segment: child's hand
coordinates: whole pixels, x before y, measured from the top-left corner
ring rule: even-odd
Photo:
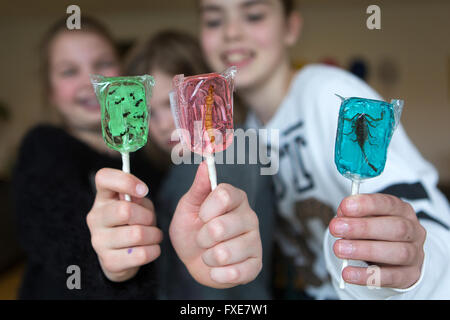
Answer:
[[[259,231],[259,224],[257,216],[250,207],[245,192],[227,184],[220,184],[212,193],[206,165],[204,161],[199,167],[193,185],[180,201],[172,220],[169,232],[172,243],[179,257],[183,262],[192,276],[201,284],[216,288],[226,288],[247,283],[256,278],[262,267],[262,248]]]
[[[87,222],[91,235],[91,243],[99,258],[100,264],[106,276],[112,281],[118,282],[128,280],[136,274],[140,267],[156,259],[160,254],[160,248],[159,244],[162,240],[162,233],[156,226],[156,218],[152,202],[144,196],[149,192],[147,186],[134,176],[115,169],[104,168],[98,171],[95,178],[97,192],[94,204],[87,217]],[[119,194],[129,194],[132,198],[132,202],[125,201]]]
[[[413,285],[419,279],[424,258],[423,248],[426,232],[417,219],[414,209],[407,203],[394,196],[382,194],[362,194],[345,198],[341,203],[337,211],[337,217],[330,222],[330,231],[335,237],[344,238],[334,243],[334,251],[337,257],[344,259],[361,260],[380,266],[380,283],[381,287],[407,288]],[[371,273],[367,273],[367,268],[354,267],[348,266],[343,271],[343,279],[347,282],[360,285],[366,285]]]

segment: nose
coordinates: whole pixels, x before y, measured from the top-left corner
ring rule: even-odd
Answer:
[[[80,85],[84,87],[91,87],[92,85],[90,80],[90,76],[94,73],[93,72],[89,70],[86,70],[82,72],[80,81]]]
[[[229,41],[238,40],[241,38],[242,34],[242,27],[238,18],[228,17],[225,19],[225,26],[224,31],[225,35],[225,39]]]

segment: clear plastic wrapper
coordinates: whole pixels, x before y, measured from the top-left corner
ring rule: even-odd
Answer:
[[[234,78],[236,71],[236,67],[232,67],[221,73],[211,73],[186,77],[183,75],[176,75],[173,79],[173,90],[170,94],[171,105],[176,125],[179,130],[181,142],[193,152],[203,155],[223,151],[232,143],[234,131],[233,128],[233,100]]]
[[[335,153],[335,163],[339,172],[346,177],[353,180],[361,180],[374,177],[380,175],[383,171],[386,163],[387,151],[392,135],[400,120],[403,104],[403,100],[393,100],[389,103],[382,101],[355,97],[347,98],[340,97],[342,101],[339,113],[338,127],[336,136]]]
[[[102,121],[102,132],[104,140],[111,149],[124,153],[133,152],[144,146],[147,142],[150,105],[149,101],[151,97],[153,87],[155,83],[153,77],[148,75],[124,77],[105,77],[98,75],[91,75],[91,82],[93,86],[101,107]]]

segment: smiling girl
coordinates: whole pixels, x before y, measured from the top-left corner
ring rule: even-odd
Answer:
[[[199,7],[201,15],[201,29],[200,34],[203,50],[210,65],[217,72],[233,65],[237,66],[236,90],[250,110],[247,122],[248,127],[280,130],[280,141],[266,141],[274,150],[272,161],[279,161],[279,172],[274,176],[280,217],[277,239],[283,251],[291,260],[295,275],[283,283],[286,288],[293,287],[317,299],[345,298],[364,299],[383,298],[400,299],[449,297],[450,270],[446,267],[450,256],[450,212],[448,203],[436,186],[438,176],[436,171],[420,154],[408,139],[402,127],[398,128],[393,137],[384,174],[362,186],[362,195],[347,197],[350,187],[347,180],[338,174],[333,161],[335,138],[340,100],[335,95],[382,99],[372,88],[354,76],[338,68],[321,65],[309,65],[296,72],[289,61],[289,49],[298,39],[302,25],[302,19],[290,0],[202,0]],[[378,280],[382,290],[369,290],[366,286],[372,274],[365,263],[346,267],[342,273],[344,280],[352,285],[341,291],[337,286],[341,273],[341,261],[335,257],[370,262],[381,266]],[[328,232],[328,226],[332,235],[342,239],[335,241]],[[283,297],[297,297],[291,294]]]
[[[95,173],[104,166],[121,168],[121,160],[117,152],[111,152],[103,141],[101,133],[101,111],[90,81],[90,75],[118,76],[121,72],[119,57],[113,40],[105,28],[94,19],[83,17],[81,30],[67,30],[65,18],[54,24],[46,34],[41,45],[41,71],[46,103],[56,110],[61,119],[62,126],[38,125],[26,135],[21,146],[14,176],[14,197],[21,244],[27,256],[27,265],[19,295],[23,299],[77,299],[134,298],[152,298],[155,294],[151,264],[141,269],[137,277],[125,284],[114,284],[104,276],[96,254],[91,245],[89,230],[86,224],[86,215],[93,203],[96,193],[94,181]],[[139,150],[132,155],[133,172],[156,189],[160,178],[157,172]],[[78,284],[82,290],[71,289],[69,284]],[[79,281],[67,281],[71,275]],[[68,266],[79,267],[68,272]],[[78,274],[73,274],[73,270],[78,270]],[[146,281],[138,281],[144,277]]]

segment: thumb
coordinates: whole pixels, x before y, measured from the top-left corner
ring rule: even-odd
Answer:
[[[211,187],[206,164],[204,160],[199,166],[193,183],[191,187],[185,195],[184,197],[184,201],[191,206],[200,207],[211,191]]]

